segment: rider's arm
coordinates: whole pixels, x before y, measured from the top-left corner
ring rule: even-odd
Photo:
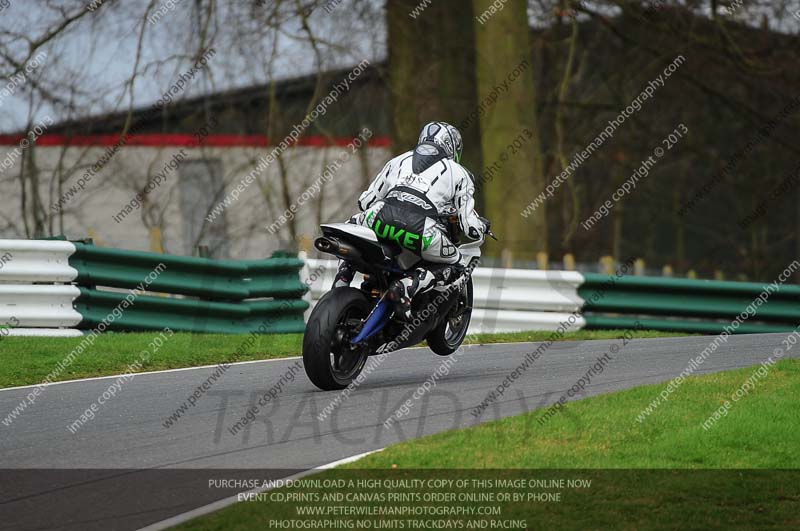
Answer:
[[[454,184],[455,188],[454,199],[455,206],[458,212],[460,226],[462,230],[466,235],[475,240],[480,239],[484,232],[485,227],[483,223],[475,210],[475,203],[473,195],[475,189],[473,180],[469,172],[464,167],[453,169],[454,177]]]
[[[361,194],[358,200],[358,206],[361,211],[365,211],[376,203],[378,200],[383,199],[391,187],[389,181],[389,177],[392,169],[392,165],[395,159],[391,159],[378,174],[366,191]]]

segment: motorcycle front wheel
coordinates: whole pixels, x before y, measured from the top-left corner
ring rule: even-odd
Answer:
[[[466,335],[471,319],[473,299],[473,285],[471,276],[459,296],[459,300],[450,311],[447,318],[429,333],[426,337],[429,348],[435,353],[442,356],[450,355],[460,347]]]
[[[354,288],[344,287],[333,289],[322,297],[314,308],[308,320],[303,340],[303,359],[305,371],[312,383],[322,390],[338,390],[347,387],[362,371],[369,356],[368,350],[363,347],[355,347],[349,342],[356,334],[355,326],[368,316],[371,308],[370,302],[362,292]]]

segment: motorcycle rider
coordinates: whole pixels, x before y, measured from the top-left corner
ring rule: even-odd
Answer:
[[[454,207],[457,212],[459,224],[465,235],[474,240],[482,239],[488,228],[488,222],[476,213],[473,195],[475,187],[472,174],[460,164],[463,145],[461,135],[455,127],[444,122],[431,122],[422,127],[416,148],[389,160],[365,192],[359,197],[358,204],[361,213],[351,218],[350,222],[371,228],[380,240],[393,242],[416,253],[423,261],[410,276],[394,281],[389,289],[388,298],[394,303],[397,314],[406,320],[411,320],[411,301],[415,295],[455,280],[458,276],[461,253],[449,238],[436,218]],[[348,261],[341,261],[333,287],[349,286],[356,271]]]

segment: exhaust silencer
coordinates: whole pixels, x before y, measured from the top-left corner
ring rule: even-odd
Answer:
[[[335,254],[334,249],[338,247],[338,245],[335,246],[333,241],[332,241],[326,237],[319,237],[314,241],[314,245],[318,250],[322,252]]]
[[[361,259],[361,253],[354,247],[350,244],[329,236],[324,236],[317,238],[314,242],[315,248],[322,252],[331,254],[343,259],[357,261]]]

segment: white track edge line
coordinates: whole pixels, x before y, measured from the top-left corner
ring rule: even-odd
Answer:
[[[205,369],[217,367],[218,364],[208,365],[150,371],[127,374],[121,374],[66,380],[53,382],[42,386],[47,387],[58,385],[100,380],[109,379],[132,375],[134,376],[147,375]],[[282,358],[274,358],[263,360],[252,360],[240,362],[236,362],[229,364],[232,366],[289,360],[302,359],[302,355]],[[462,345],[463,348],[509,345],[518,345],[532,343],[541,343],[536,341],[532,342],[509,342],[487,343],[473,343]],[[0,388],[0,392],[6,391],[35,388],[42,384],[30,384],[22,386]],[[408,347],[400,350],[426,349],[429,347]]]
[[[124,376],[135,376],[157,374],[195,370],[205,369],[217,367],[222,362],[212,365],[208,365],[151,371],[123,374],[119,374],[59,381],[43,385],[43,387],[48,387],[58,385],[116,378]],[[253,360],[231,363],[230,366],[290,360],[302,359],[302,355],[282,358],[274,358],[262,360]],[[39,387],[40,383],[22,386],[2,388],[0,392],[14,390],[25,389]]]
[[[157,374],[195,370],[205,369],[217,367],[218,364],[189,367],[140,372],[127,374],[119,374],[59,381],[44,385],[43,387],[48,387],[58,385],[108,379],[131,375],[135,376]],[[252,360],[240,362],[236,362],[229,364],[233,366],[269,362],[302,359],[302,356],[291,356],[293,357],[275,358],[260,360]],[[31,384],[22,386],[0,388],[0,392],[7,391],[39,387],[41,384]],[[425,349],[429,347],[409,347],[400,350]]]
[[[239,494],[237,494],[189,511],[149,525],[138,530],[139,531],[160,531],[168,529],[195,518],[212,513],[239,502]],[[380,448],[338,460],[280,479],[287,480],[295,480],[315,473],[359,460],[371,454],[379,452],[384,448]],[[256,494],[273,490],[277,487],[265,487],[251,490],[240,494]]]

